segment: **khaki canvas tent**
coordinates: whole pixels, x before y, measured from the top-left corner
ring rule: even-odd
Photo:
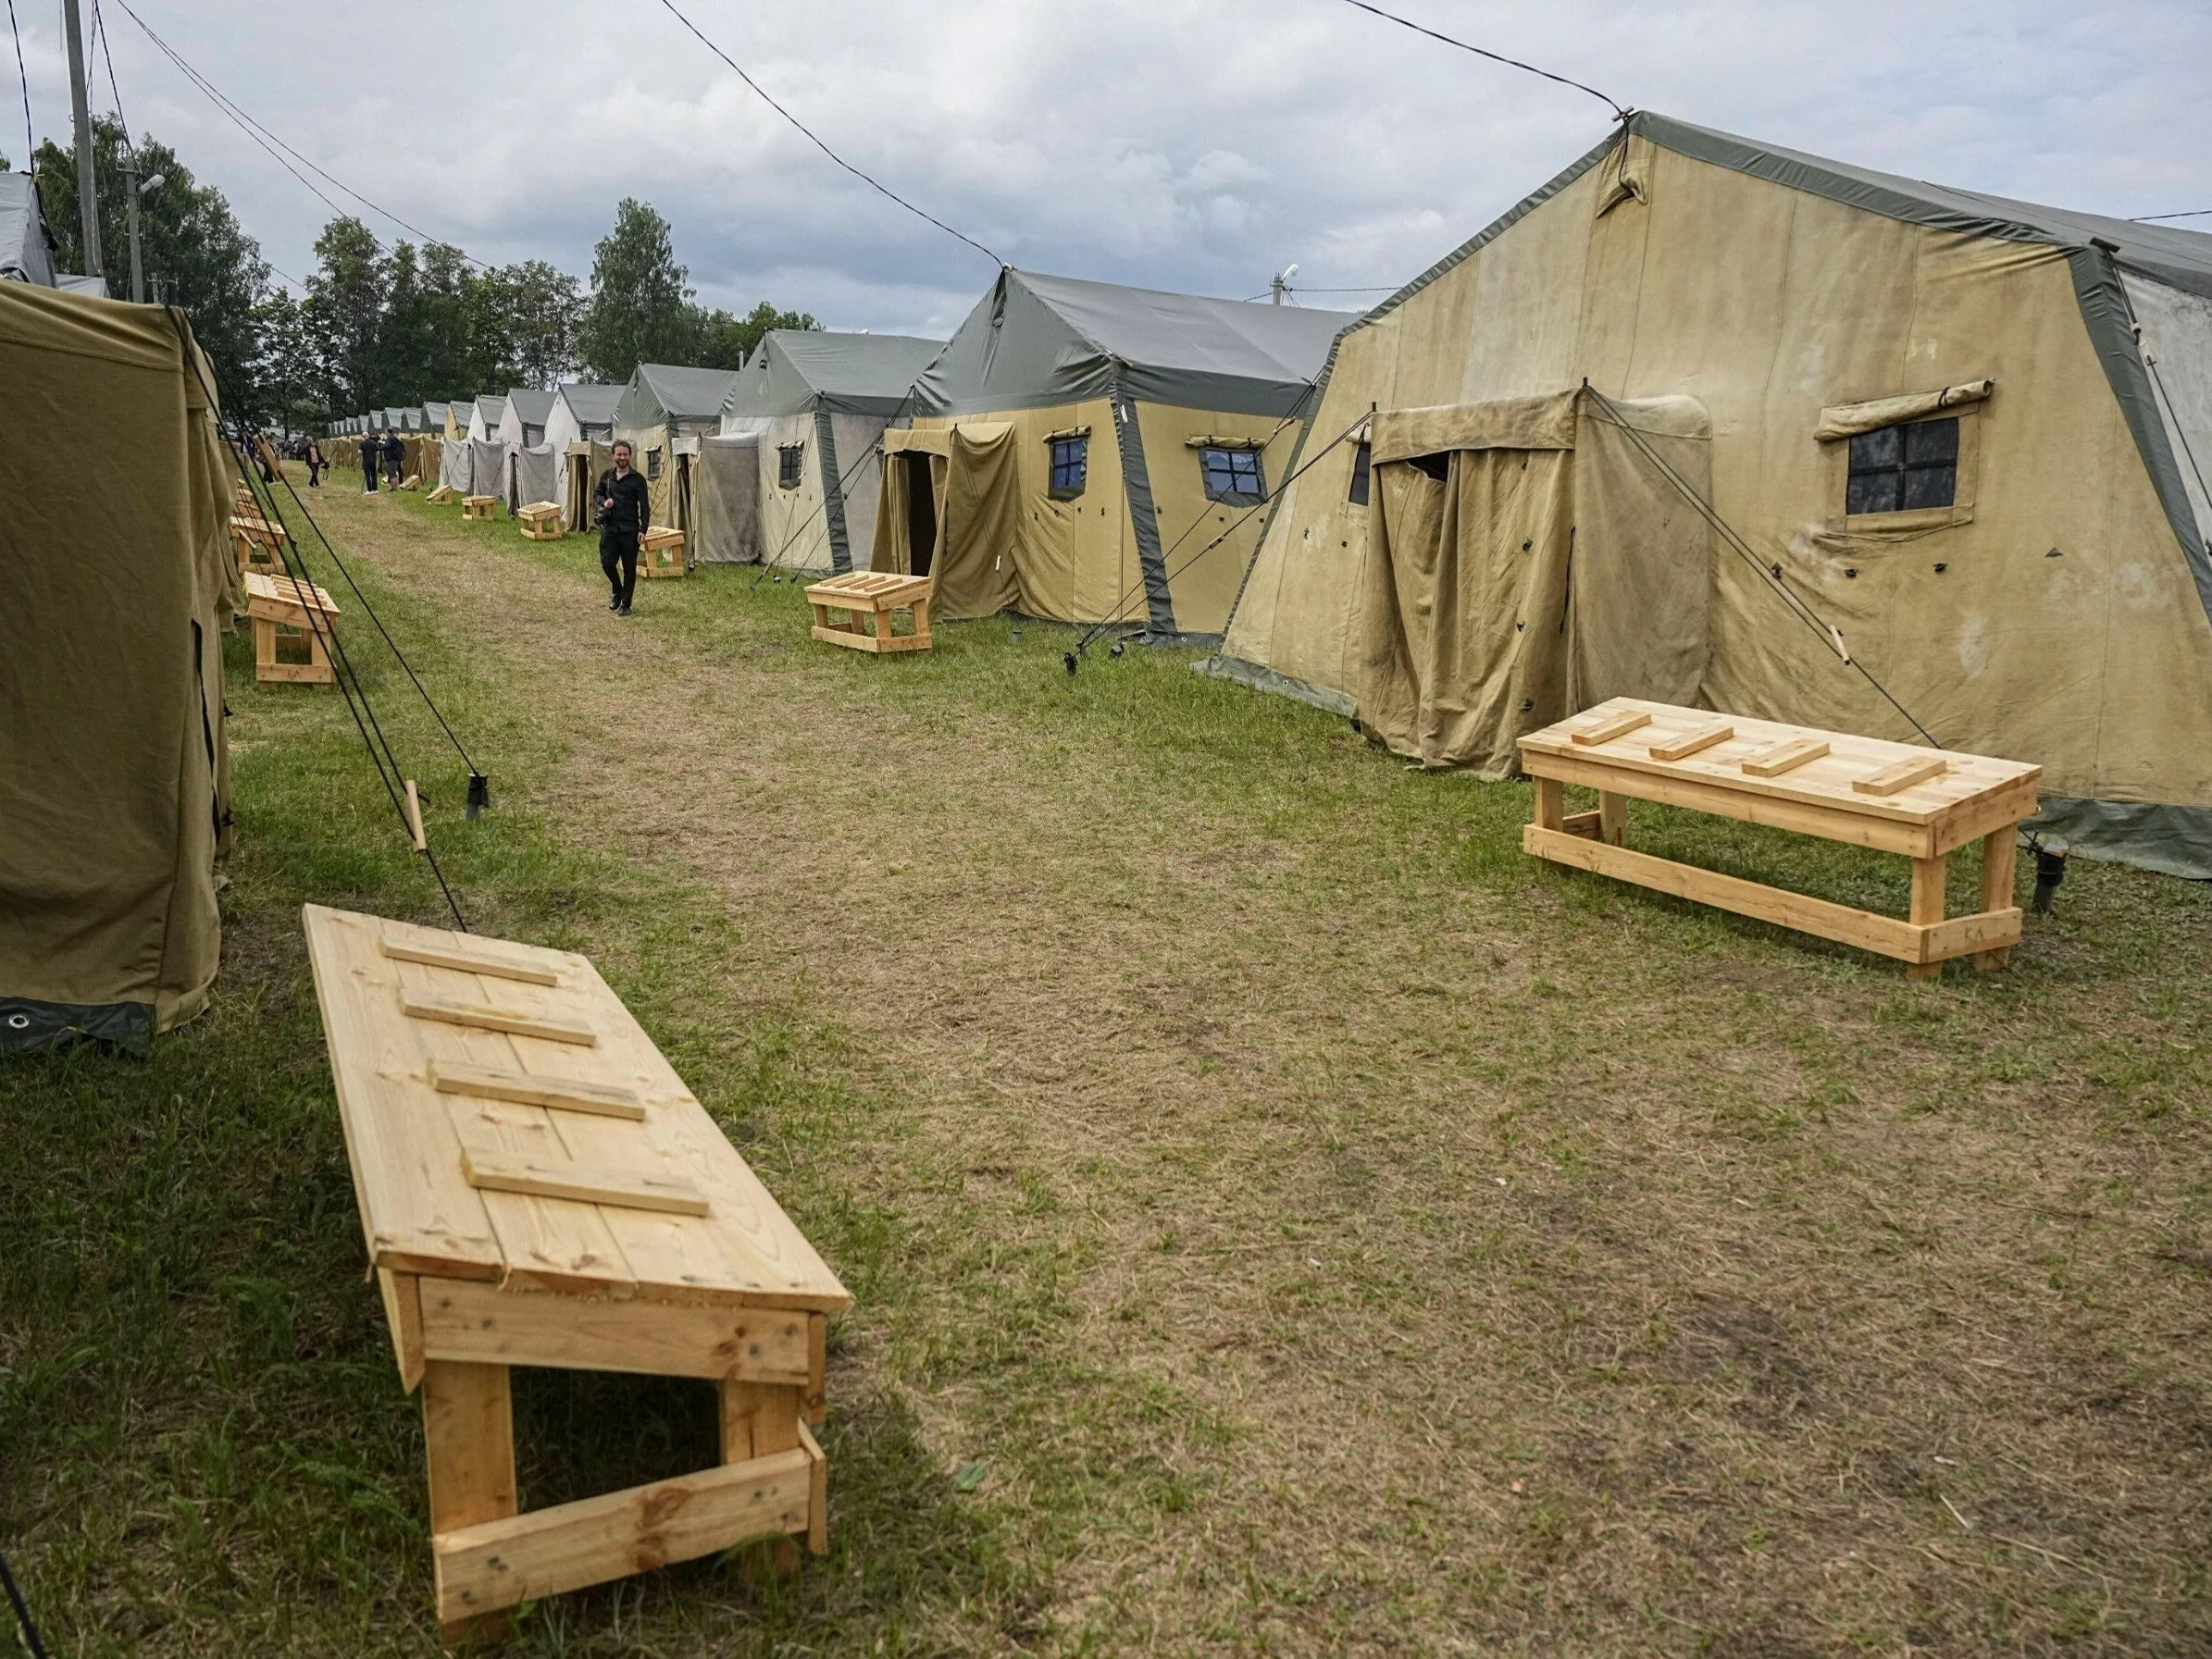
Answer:
[[[702,436],[718,432],[721,411],[736,378],[735,371],[640,363],[621,392],[613,419],[614,437],[632,442],[636,466],[647,477],[652,524],[690,529],[690,469]]]
[[[1335,347],[1299,464],[1311,468],[1280,497],[1213,668],[1358,716],[1392,747],[1433,763],[1510,771],[1514,738],[1611,693],[1632,693],[1879,737],[1917,738],[1879,683],[1941,744],[2042,764],[2046,819],[2082,852],[2212,878],[2212,577],[2202,465],[2212,459],[2212,237],[2026,204],[1895,178],[1643,114],[1346,331]],[[1728,531],[1698,533],[1699,500]],[[1792,614],[1799,601],[1836,634]]]
[[[1261,504],[1287,458],[1330,343],[1348,315],[1218,300],[1007,270],[914,386],[913,427],[889,431],[872,567],[932,576],[934,617],[953,620],[1012,609],[1067,622],[1141,621],[1155,637],[1218,634],[1261,526]]]
[[[0,620],[0,1050],[43,1046],[82,1033],[134,1047],[202,1009],[218,965],[215,865],[230,836],[220,638],[244,602],[227,528],[235,475],[215,427],[210,376],[179,313],[0,281],[0,495],[12,504],[0,527],[0,563],[17,576]]]
[[[545,442],[553,453],[560,471],[560,493],[553,498],[563,502],[566,527],[573,532],[586,530],[593,524],[589,497],[593,481],[611,461],[593,462],[593,445],[604,450],[611,440],[614,413],[624,387],[576,381],[558,386],[545,425]]]
[[[913,381],[943,348],[945,342],[911,337],[777,329],[766,334],[740,371],[722,411],[719,438],[704,440],[696,464],[694,557],[701,563],[769,562],[798,571],[844,573],[869,562],[881,477],[880,439],[889,421],[906,412]]]

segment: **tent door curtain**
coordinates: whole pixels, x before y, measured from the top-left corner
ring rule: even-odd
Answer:
[[[918,452],[926,458],[935,536],[930,563],[933,622],[981,618],[1017,605],[1022,594],[1017,563],[1020,508],[1014,428],[1011,423],[976,421],[944,428],[888,430],[884,436],[887,462],[871,568],[915,575],[911,537],[917,515],[909,493],[919,491],[924,469],[911,466],[902,457]]]
[[[1373,433],[1373,513],[1357,625],[1360,716],[1383,742],[1432,766],[1468,766],[1495,777],[1516,770],[1518,737],[1613,694],[1693,703],[1702,681],[1712,570],[1709,529],[1627,432],[1598,420],[1572,392],[1492,403],[1377,414]],[[1685,398],[1611,404],[1701,497],[1710,488],[1704,412]]]
[[[926,452],[908,451],[895,457],[904,494],[906,568],[913,576],[930,575],[938,546],[937,489],[932,475],[933,458]]]

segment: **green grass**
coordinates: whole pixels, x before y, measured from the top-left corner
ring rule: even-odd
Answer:
[[[780,1584],[712,1560],[532,1608],[516,1651],[542,1654],[1506,1649],[1755,1653],[1883,1646],[2181,1652],[2212,1639],[2201,1492],[2212,1467],[2203,1320],[2212,894],[2111,867],[2080,866],[2007,973],[1908,984],[1894,964],[1522,859],[1529,789],[1410,771],[1318,712],[1193,675],[1188,652],[1098,649],[1069,676],[1070,630],[1002,619],[941,627],[935,651],[879,662],[807,645],[789,587],[731,570],[645,586],[628,625],[594,611],[590,542],[535,543],[404,498],[329,503],[371,596],[493,781],[494,812],[461,821],[462,770],[340,588],[381,717],[429,798],[439,854],[477,929],[588,951],[857,1298],[831,1334],[831,1558]],[[228,648],[240,848],[226,871],[224,972],[210,1012],[135,1061],[84,1049],[0,1069],[0,1531],[56,1653],[432,1653],[420,1445],[364,1259],[296,916],[309,899],[437,923],[443,910],[333,697],[255,687],[244,639]],[[917,958],[1005,955],[986,1059],[926,1033],[926,1066],[825,985],[824,935],[757,896],[803,885],[829,832],[849,833],[933,920]],[[516,1391],[525,1504],[555,1502],[712,1461],[711,1398],[688,1383],[528,1372]],[[743,769],[766,836],[727,864],[615,835],[568,799],[604,763],[594,683],[565,684],[566,640],[631,628],[640,673],[615,685],[681,739],[625,783],[680,810]],[[1639,807],[1639,846],[1851,902],[1902,911],[1901,860]],[[457,608],[425,559],[491,562],[491,608]],[[528,606],[574,602],[574,622],[537,634]]]

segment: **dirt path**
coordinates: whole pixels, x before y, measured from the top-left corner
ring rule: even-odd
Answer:
[[[1058,1563],[1059,1618],[1144,1643],[1330,1648],[1520,1643],[1777,1653],[1870,1641],[1945,1649],[2175,1646],[2204,1637],[2211,1433],[2203,1272],[2154,1256],[2201,1223],[2207,1106],[2198,1025],[2144,1007],[2141,982],[2105,970],[1915,994],[1891,975],[1572,888],[1497,888],[1362,850],[1388,832],[1379,813],[1332,843],[1289,844],[1240,812],[1247,798],[1125,742],[1072,743],[1066,730],[810,650],[789,588],[775,607],[647,587],[629,623],[608,616],[584,542],[570,577],[340,493],[329,516],[397,582],[473,619],[473,644],[572,746],[564,770],[526,788],[576,835],[699,875],[723,893],[744,938],[739,997],[808,988],[852,1034],[856,1065],[919,1103],[931,1156],[1007,1242],[1066,1239],[1075,1364],[1162,1391],[1142,1455],[1164,1471],[1151,1519],[1100,1528]],[[2165,1127],[2113,1121],[2109,1064],[2156,1065],[2169,1053]],[[955,1380],[913,1394],[949,1458],[969,1444],[963,1417],[986,1380]],[[938,1203],[912,1170],[869,1174],[905,1206]],[[1381,763],[1330,752],[1316,723],[1295,766]]]

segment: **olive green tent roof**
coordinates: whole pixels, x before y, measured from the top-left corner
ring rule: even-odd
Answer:
[[[720,413],[734,416],[780,416],[815,411],[890,418],[905,409],[915,379],[944,348],[945,341],[913,337],[812,330],[773,330],[764,336],[739,375]]]
[[[1337,332],[1357,318],[1351,314],[1208,298],[1008,269],[915,383],[913,406],[917,414],[951,415],[1049,407],[1112,395],[1188,408],[1284,416],[1294,412],[1308,393]]]
[[[640,363],[617,402],[613,424],[619,428],[640,430],[674,422],[712,422],[717,420],[736,378],[736,371]]]
[[[566,382],[558,387],[556,396],[566,403],[579,428],[611,427],[618,402],[626,387],[591,382]]]

